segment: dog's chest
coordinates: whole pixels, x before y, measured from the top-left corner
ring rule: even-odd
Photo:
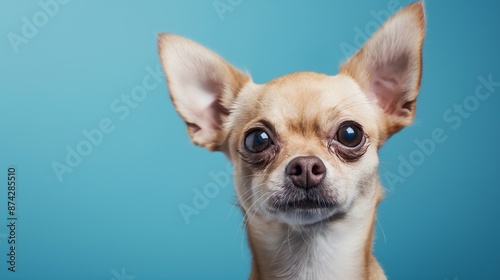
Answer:
[[[343,279],[362,279],[364,271],[359,267],[363,267],[363,246],[360,247],[362,236],[353,235],[349,236],[336,233],[325,235],[315,235],[313,236],[302,233],[288,236],[282,240],[282,247],[274,258],[272,269],[277,279],[298,280],[320,280]]]

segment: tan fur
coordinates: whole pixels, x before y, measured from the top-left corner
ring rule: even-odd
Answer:
[[[214,53],[187,39],[171,34],[159,35],[159,53],[167,76],[171,97],[175,107],[188,126],[188,133],[194,143],[205,148],[224,152],[234,165],[234,180],[238,199],[245,216],[249,244],[253,257],[250,279],[256,280],[277,279],[300,279],[323,280],[329,279],[368,280],[386,279],[382,269],[373,255],[372,250],[376,209],[383,192],[377,174],[378,150],[388,137],[410,123],[414,119],[416,101],[421,79],[421,53],[425,20],[422,3],[415,3],[396,14],[368,41],[364,47],[342,66],[338,75],[332,76],[309,72],[299,72],[280,77],[262,85],[254,84],[250,78],[227,63]],[[286,190],[284,171],[288,163],[300,156],[316,156],[323,162],[326,168],[323,193],[325,199],[334,200],[337,206],[329,212],[318,212],[319,217],[306,217],[270,211],[270,201]],[[362,127],[366,140],[361,156],[350,161],[341,156],[335,137],[340,126],[347,121],[357,123]],[[273,149],[264,167],[250,163],[244,157],[249,155],[244,146],[245,136],[254,129],[264,127],[273,141]]]

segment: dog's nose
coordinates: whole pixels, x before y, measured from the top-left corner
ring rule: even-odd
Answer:
[[[297,157],[290,161],[286,168],[286,173],[296,187],[305,188],[303,189],[312,188],[318,186],[322,181],[325,176],[326,172],[326,168],[323,162],[318,157],[314,156],[308,156],[306,157]]]

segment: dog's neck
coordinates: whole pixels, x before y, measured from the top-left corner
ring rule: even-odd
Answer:
[[[378,183],[372,189],[374,193],[368,194],[366,198],[359,199],[353,206],[349,213],[318,225],[302,227],[291,226],[267,220],[263,217],[254,216],[246,222],[249,242],[253,255],[252,273],[249,280],[266,280],[270,279],[305,280],[348,279],[357,280],[386,279],[382,270],[373,256],[371,251],[376,208],[381,196],[381,188]]]

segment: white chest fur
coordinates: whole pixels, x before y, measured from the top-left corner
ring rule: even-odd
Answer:
[[[347,280],[365,279],[366,246],[370,231],[371,224],[365,218],[365,222],[349,220],[341,221],[311,229],[297,229],[287,226],[281,226],[279,230],[275,227],[270,231],[254,231],[254,241],[259,258],[258,263],[263,279],[310,280]]]

